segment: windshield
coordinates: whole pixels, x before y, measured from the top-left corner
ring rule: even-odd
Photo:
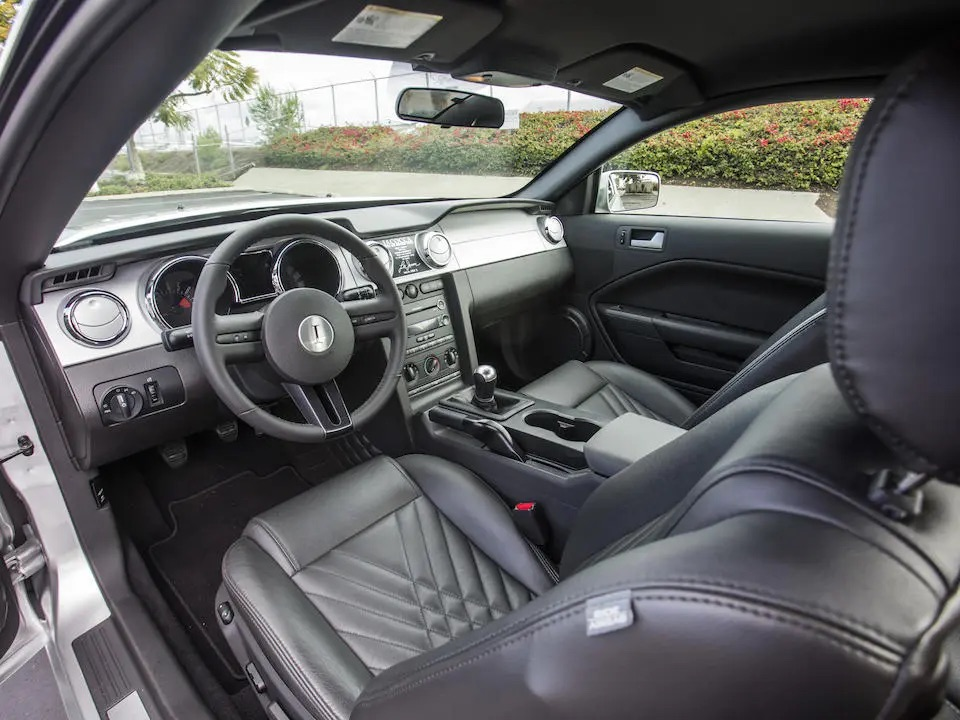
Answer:
[[[516,191],[619,106],[575,92],[552,87],[496,88],[453,80],[450,76],[416,72],[407,64],[362,59],[285,53],[217,51],[211,54],[134,134],[99,178],[70,221],[58,245],[97,231],[170,218],[171,222],[192,214],[265,205],[294,204],[313,198],[462,198],[502,196]],[[451,128],[400,121],[395,110],[397,95],[406,87],[455,88],[490,94],[504,102],[506,119],[502,129]]]

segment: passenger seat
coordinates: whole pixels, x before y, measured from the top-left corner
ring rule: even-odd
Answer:
[[[825,334],[825,297],[821,295],[786,323],[748,358],[735,376],[698,408],[678,392],[655,376],[625,364],[605,361],[570,361],[523,388],[524,394],[563,406],[586,410],[608,419],[613,419],[627,413],[635,413],[686,428],[693,427],[741,395],[764,384],[791,374],[804,371],[827,361]]]

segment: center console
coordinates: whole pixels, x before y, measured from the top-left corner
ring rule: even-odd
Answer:
[[[412,397],[454,380],[460,376],[460,352],[455,337],[449,302],[442,279],[437,278],[429,280],[415,281],[400,285],[407,325],[406,359],[402,371],[408,394]]]
[[[568,532],[587,497],[605,480],[660,447],[683,435],[683,430],[662,422],[630,413],[611,421],[584,410],[560,406],[535,398],[498,389],[495,368],[482,365],[473,371],[473,386],[452,392],[420,416],[420,446],[468,467],[482,477],[512,503],[534,503],[542,507],[552,531],[550,555],[558,556]]]

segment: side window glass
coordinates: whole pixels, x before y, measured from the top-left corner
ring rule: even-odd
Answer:
[[[597,212],[605,212],[748,219],[829,222],[835,217],[838,191],[848,152],[871,100],[848,98],[784,103],[747,108],[704,117],[656,134],[611,159],[604,167],[597,199]]]

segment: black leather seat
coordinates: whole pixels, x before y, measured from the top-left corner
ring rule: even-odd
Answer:
[[[626,413],[635,413],[687,428],[693,427],[738,397],[766,383],[810,368],[825,362],[827,358],[825,339],[825,296],[820,296],[787,322],[746,360],[738,372],[699,408],[666,383],[650,374],[626,364],[604,361],[570,361],[524,387],[522,393],[562,406],[587,410],[602,418],[613,419]]]
[[[222,576],[238,614],[228,633],[239,632],[243,659],[252,658],[265,677],[268,696],[297,718],[681,718],[825,718],[901,720],[932,717],[942,706],[949,666],[943,647],[960,622],[960,442],[960,391],[955,360],[960,340],[951,326],[960,315],[960,245],[951,241],[954,204],[960,185],[952,160],[960,153],[960,49],[956,44],[925,53],[888,81],[863,124],[841,202],[828,281],[830,363],[746,393],[677,439],[607,481],[590,496],[564,549],[558,583],[552,567],[515,531],[501,502],[477,477],[450,462],[422,456],[374,460],[253,520],[224,558]],[[896,172],[898,203],[889,203],[889,174]]]

